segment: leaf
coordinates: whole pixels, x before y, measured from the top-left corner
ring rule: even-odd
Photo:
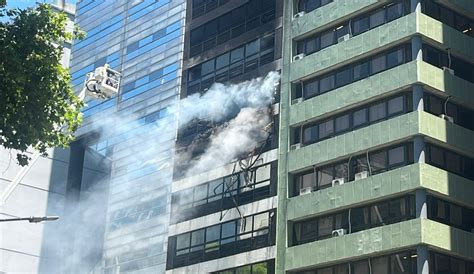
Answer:
[[[20,165],[26,165],[30,159],[25,152],[30,146],[45,154],[48,148],[57,147],[67,147],[74,138],[73,134],[82,121],[80,110],[83,105],[82,101],[75,95],[71,87],[69,71],[61,66],[62,49],[58,46],[68,39],[84,35],[79,30],[72,34],[66,31],[67,18],[65,14],[53,12],[49,5],[39,4],[36,9],[18,10],[7,10],[5,14],[10,17],[10,20],[0,21],[0,82],[0,144],[7,149],[18,149],[17,160]],[[68,130],[59,130],[60,126]]]

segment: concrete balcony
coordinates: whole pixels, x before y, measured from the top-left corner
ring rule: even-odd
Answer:
[[[463,204],[470,207],[474,206],[472,199],[474,195],[474,182],[470,180],[429,165],[417,163],[379,174],[361,180],[346,183],[346,184],[321,190],[308,194],[288,199],[287,208],[287,221],[296,221],[334,212],[363,204],[368,204],[380,200],[384,200],[407,193],[412,193],[417,189],[423,188],[434,194],[440,196],[444,199]]]
[[[371,257],[390,252],[395,252],[398,250],[403,250],[412,249],[421,244],[429,245],[427,247],[447,251],[453,254],[461,254],[466,257],[470,258],[474,258],[474,234],[450,227],[446,225],[425,219],[416,219],[407,221],[366,230],[351,234],[292,247],[287,248],[285,256],[285,270],[290,271],[308,268],[313,268],[322,265],[332,265],[349,259],[352,261],[364,257]]]

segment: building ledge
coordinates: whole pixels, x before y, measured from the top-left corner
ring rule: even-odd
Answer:
[[[398,223],[366,230],[355,233],[287,248],[285,259],[285,271],[291,271],[317,267],[321,265],[331,265],[348,260],[354,260],[360,257],[375,256],[385,253],[409,249],[421,244],[426,244],[430,248],[447,251],[468,258],[474,258],[474,234],[454,228],[426,219],[415,219]]]

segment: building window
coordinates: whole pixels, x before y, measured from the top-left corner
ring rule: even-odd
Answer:
[[[211,273],[213,274],[274,274],[275,272],[275,261],[273,260],[268,260],[270,261],[261,262],[253,264],[225,270],[214,272]]]
[[[423,60],[436,67],[441,68],[445,67],[450,68],[454,71],[454,75],[467,81],[474,83],[474,64],[468,62],[460,59],[454,56],[449,56],[447,52],[436,48],[427,44],[423,44]]]
[[[134,224],[155,218],[159,216],[163,216],[166,212],[166,197],[160,197],[151,200],[136,204],[130,207],[120,209],[112,212],[110,221],[109,230],[112,231],[119,229],[128,225]]]
[[[302,40],[296,41],[297,54],[304,53],[307,55],[317,52],[325,48],[338,43],[338,39],[348,34],[355,36],[401,17],[409,13],[409,2],[405,0],[400,0],[364,14],[363,16],[352,18],[334,27],[322,31]],[[306,2],[312,2],[311,0],[307,1],[302,0],[299,4],[303,4]],[[304,10],[303,6],[300,10]]]
[[[302,138],[294,138],[292,144],[299,143],[307,145],[354,130],[364,126],[368,126],[381,121],[390,119],[392,118],[412,111],[411,98],[411,93],[404,93],[406,94],[399,95],[378,101],[354,110],[347,111],[334,117],[328,118],[322,121],[313,122],[294,129],[296,132],[302,131],[303,133]]]
[[[309,191],[305,188],[312,187],[311,192],[332,186],[334,179],[344,179],[346,183],[355,180],[355,174],[366,171],[368,176],[373,175],[408,165],[413,163],[413,157],[412,144],[408,143],[387,148],[354,156],[336,163],[314,168],[310,170],[295,174],[294,187],[294,191],[293,196],[297,196],[304,191]]]
[[[252,41],[229,52],[227,52],[215,58],[193,67],[187,70],[188,77],[187,88],[187,95],[202,92],[211,87],[212,84],[216,82],[225,83],[242,74],[256,69],[274,60],[274,33],[256,40]]]
[[[206,215],[230,208],[235,206],[234,201],[239,205],[245,204],[269,197],[271,195],[270,184],[271,186],[272,171],[276,172],[277,161],[267,164],[251,168],[248,172],[243,172],[215,180],[190,188],[172,194],[171,213],[172,211],[171,223],[175,223]]]
[[[432,144],[426,144],[426,155],[427,163],[429,164],[447,171],[472,180],[474,179],[474,159]],[[447,159],[450,159],[449,164]]]
[[[466,261],[453,257],[439,253],[435,252],[430,252],[429,265],[430,273],[454,273],[458,274],[471,273],[474,269],[474,261]]]
[[[294,272],[289,272],[292,274],[365,274],[369,273],[380,274],[417,274],[417,258],[415,251],[401,251],[403,252],[385,255],[379,257],[362,259],[362,260],[346,262],[332,266],[327,266],[323,268]],[[464,272],[448,272],[451,273],[460,273],[464,274]],[[435,273],[445,273],[443,272],[432,272]]]
[[[231,39],[239,36],[248,31],[275,19],[275,0],[250,0],[248,3],[225,14],[195,29],[191,30],[190,35],[190,58],[226,42]]]
[[[404,64],[411,60],[411,45],[402,45],[384,52],[373,57],[370,57],[360,61],[355,62],[344,67],[317,77],[297,83],[296,86],[297,92],[302,94],[303,98],[308,99],[322,94],[345,85],[355,82],[396,66]]]
[[[194,19],[199,17],[214,10],[219,7],[229,2],[231,0],[193,0],[192,3],[192,18]]]
[[[474,37],[474,20],[468,18],[444,6],[439,4],[432,0],[422,0],[423,13],[457,30],[464,34],[469,36]]]
[[[171,237],[170,238],[169,253],[174,255],[168,261],[168,265],[167,269],[180,267],[231,255],[248,251],[268,246],[274,244],[275,221],[275,210],[268,211],[245,217],[244,219],[238,219],[219,224]]]
[[[447,115],[453,118],[454,123],[471,130],[474,130],[474,119],[471,118],[474,117],[474,111],[468,108],[459,105],[454,103],[448,99],[444,99],[427,92],[424,92],[424,110],[434,115],[439,116],[442,114]],[[446,104],[446,109],[444,108]]]
[[[428,196],[428,218],[444,224],[464,230],[470,232],[474,232],[474,209],[463,207],[450,202],[445,201],[436,197]]]
[[[333,2],[333,0],[297,0],[297,12],[305,12],[307,13]]]

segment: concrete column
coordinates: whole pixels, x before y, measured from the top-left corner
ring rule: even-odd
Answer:
[[[410,0],[410,11],[413,12],[421,12],[421,0]]]
[[[427,246],[423,245],[419,246],[417,246],[417,251],[416,249],[417,255],[417,274],[429,274],[429,265],[428,261],[429,257],[429,254]]]
[[[412,91],[412,101],[413,111],[424,111],[423,91],[423,87],[421,85],[417,84],[418,85],[414,85]]]
[[[414,156],[414,162],[417,163],[425,163],[425,143],[423,137],[424,136],[416,136],[414,139],[414,150],[413,148]]]
[[[420,218],[427,219],[427,203],[426,190],[424,189],[417,189],[415,193],[416,218]]]
[[[412,60],[422,61],[422,56],[423,58],[422,51],[422,40],[421,36],[417,35],[418,36],[413,36],[411,40],[412,52]]]

